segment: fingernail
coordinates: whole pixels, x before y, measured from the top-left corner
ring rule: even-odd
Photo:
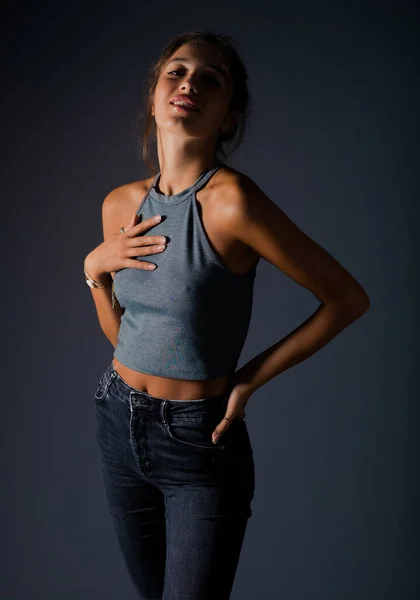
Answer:
[[[220,436],[216,435],[212,438],[212,443],[215,444],[216,444]]]

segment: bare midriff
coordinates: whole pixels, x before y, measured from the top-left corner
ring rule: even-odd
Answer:
[[[136,371],[124,365],[114,357],[113,362],[114,368],[120,376],[130,387],[156,397],[177,400],[192,400],[216,396],[225,391],[229,383],[229,376],[205,380],[190,380],[176,379],[157,376],[147,374]]]

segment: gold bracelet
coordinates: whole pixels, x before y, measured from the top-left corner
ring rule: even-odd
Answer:
[[[111,298],[112,300],[112,308],[115,308],[115,304],[119,301],[116,298],[114,287],[114,281],[111,275],[111,281],[107,282],[109,283],[104,284],[95,280],[89,276],[85,270],[84,269],[86,283],[92,288],[96,288],[101,289],[107,287],[111,284],[112,288]]]
[[[95,280],[87,274],[87,273],[84,268],[85,279],[87,284],[92,288],[104,288],[111,284],[112,282],[112,278],[111,276],[111,280],[106,283],[100,282]]]

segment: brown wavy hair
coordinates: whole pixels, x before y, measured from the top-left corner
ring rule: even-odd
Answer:
[[[216,147],[216,156],[222,160],[235,151],[243,141],[245,134],[245,129],[248,122],[252,101],[247,83],[248,75],[245,67],[234,45],[236,41],[230,36],[204,31],[200,32],[189,32],[175,36],[165,45],[158,59],[149,67],[148,71],[145,98],[143,99],[146,115],[144,120],[144,113],[139,110],[137,122],[144,123],[143,132],[137,139],[137,148],[139,157],[150,169],[153,175],[157,173],[150,156],[150,139],[156,140],[157,129],[155,120],[151,112],[155,89],[163,66],[175,51],[183,45],[190,42],[201,43],[210,43],[216,45],[221,60],[222,66],[232,79],[233,89],[229,109],[238,111],[235,126],[226,133],[222,132],[219,137]],[[226,146],[230,146],[230,151],[227,151]]]

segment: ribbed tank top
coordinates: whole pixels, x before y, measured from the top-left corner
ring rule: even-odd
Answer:
[[[121,363],[136,371],[163,377],[193,380],[203,380],[225,376],[233,377],[248,331],[252,311],[254,282],[258,260],[245,274],[236,274],[226,267],[207,236],[198,210],[196,194],[224,164],[217,158],[198,178],[193,185],[174,195],[164,195],[157,190],[160,172],[154,178],[152,184],[136,212],[143,221],[155,215],[162,214],[162,221],[146,231],[144,235],[164,235],[169,237],[165,251],[135,258],[155,263],[158,267],[153,270],[130,268],[124,268],[116,272],[114,278],[114,291],[120,306],[124,308],[114,355]]]

